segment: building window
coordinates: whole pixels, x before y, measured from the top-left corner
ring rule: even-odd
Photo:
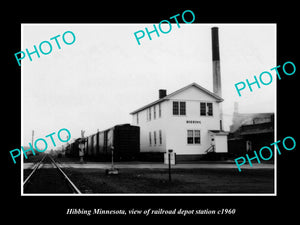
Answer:
[[[139,124],[139,116],[137,112],[136,116],[137,124]]]
[[[149,132],[149,146],[153,145],[152,144],[151,136],[151,132]]]
[[[194,144],[200,144],[200,130],[194,130]]]
[[[186,103],[184,102],[180,102],[180,115],[186,115]]]
[[[173,102],[173,115],[179,115],[179,109],[178,104],[180,103],[176,102]]]
[[[200,105],[200,114],[201,116],[205,116],[206,114],[206,103],[201,102]]]
[[[162,145],[162,132],[163,131],[159,130],[159,144]]]
[[[148,110],[149,116],[149,121],[151,121],[151,106]]]
[[[200,130],[187,130],[187,144],[200,144]]]
[[[148,122],[149,118],[148,108],[146,112],[146,118]]]
[[[173,101],[173,115],[186,115],[186,103],[184,102]]]
[[[187,143],[189,144],[193,144],[193,130],[188,130],[187,133]]]
[[[208,107],[207,115],[209,116],[213,116],[213,104],[211,103],[207,103],[207,109]]]
[[[201,102],[200,105],[200,115],[203,116],[213,116],[213,103],[209,103]]]
[[[156,105],[154,105],[153,110],[154,110],[153,115],[153,119],[156,119]]]
[[[154,145],[156,145],[156,131],[154,131]]]
[[[159,109],[159,113],[158,111],[159,115],[159,119],[161,116],[161,104],[158,105]]]

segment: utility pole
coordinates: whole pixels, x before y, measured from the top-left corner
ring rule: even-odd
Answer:
[[[171,155],[173,151],[174,150],[170,149],[168,151],[168,163],[169,167],[168,165],[169,169],[168,172],[169,170],[169,182],[171,182]]]
[[[33,147],[34,137],[34,130],[32,130],[32,145]]]
[[[83,130],[81,130],[81,137],[84,138],[84,135],[85,131]]]

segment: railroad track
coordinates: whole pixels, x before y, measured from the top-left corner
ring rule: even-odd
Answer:
[[[45,154],[41,160],[33,166],[33,170],[27,177],[23,183],[23,192],[26,193],[66,193],[81,194],[80,190],[79,190],[65,173],[55,161],[49,154]]]

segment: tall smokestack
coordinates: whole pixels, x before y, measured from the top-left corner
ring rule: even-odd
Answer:
[[[212,40],[212,50],[213,70],[213,92],[217,95],[221,97],[222,97],[221,84],[220,64],[219,42],[219,40],[218,27],[213,27],[211,28]],[[222,111],[222,106],[220,102],[220,129],[222,132],[223,128],[223,121],[222,123],[223,118]]]
[[[218,27],[212,27],[212,51],[213,69],[213,92],[219,96],[222,97],[221,85],[220,66],[220,61],[219,46],[219,42]]]

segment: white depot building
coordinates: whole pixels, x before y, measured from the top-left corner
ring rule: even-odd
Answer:
[[[227,152],[227,133],[220,130],[220,103],[224,100],[215,94],[205,89],[196,83],[193,83],[166,96],[166,90],[159,90],[160,99],[149,104],[132,112],[134,125],[140,126],[140,146],[141,152],[165,152],[171,148],[176,154],[176,159],[185,158],[197,158],[209,151],[222,152]]]
[[[176,160],[193,159],[199,158],[209,152],[224,153],[228,153],[227,142],[227,137],[228,133],[224,132],[222,128],[222,110],[221,103],[223,100],[221,96],[221,82],[219,57],[218,28],[212,28],[213,72],[213,92],[206,89],[195,83],[190,84],[168,95],[166,90],[159,90],[159,99],[136,110],[130,113],[133,117],[133,125],[140,126],[140,149],[142,153],[151,153],[158,152],[165,153],[171,148],[176,155]]]

